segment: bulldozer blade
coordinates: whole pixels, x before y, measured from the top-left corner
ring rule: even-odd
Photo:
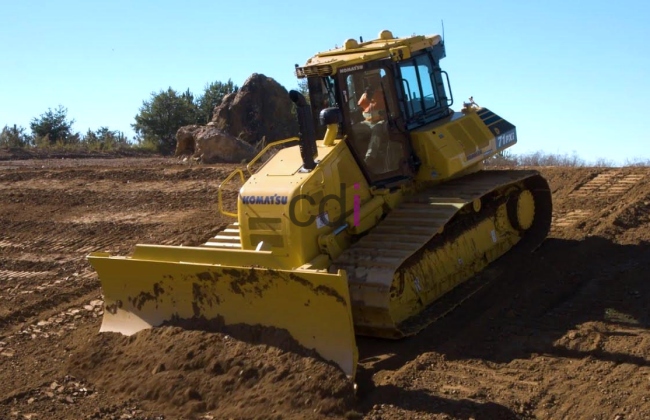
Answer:
[[[100,332],[118,332],[129,336],[141,330],[166,324],[175,325],[178,320],[218,320],[223,325],[245,325],[271,327],[286,330],[302,347],[315,350],[321,357],[338,365],[348,377],[354,378],[358,359],[346,271],[335,273],[276,269],[189,262],[184,257],[192,253],[205,254],[205,249],[182,247],[144,246],[149,248],[148,254],[155,255],[158,249],[167,262],[159,258],[149,259],[130,257],[119,257],[97,252],[89,255],[88,260],[98,273],[104,296],[105,308]],[[210,251],[224,254],[229,251]],[[229,261],[221,255],[220,261]]]

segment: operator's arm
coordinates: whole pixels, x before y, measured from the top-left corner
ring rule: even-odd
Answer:
[[[358,102],[358,104],[362,109],[366,109],[370,104],[370,102],[368,98],[366,93],[364,93],[361,97]]]

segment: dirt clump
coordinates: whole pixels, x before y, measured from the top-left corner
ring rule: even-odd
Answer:
[[[178,327],[167,326],[143,331],[129,337],[114,333],[102,333],[94,337],[70,359],[70,374],[91,382],[97,388],[114,395],[132,396],[146,405],[149,401],[169,415],[181,415],[187,418],[198,418],[206,413],[218,418],[314,418],[345,415],[354,404],[352,384],[340,370],[315,358],[284,351],[272,346],[261,344],[254,345],[225,334],[185,330]]]

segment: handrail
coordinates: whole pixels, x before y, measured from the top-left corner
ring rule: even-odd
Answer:
[[[237,168],[219,185],[218,190],[218,209],[221,214],[237,218],[239,214],[225,211],[223,207],[222,190],[223,186],[229,182],[236,174],[239,174],[242,184],[245,183],[245,176],[242,169]],[[263,149],[250,161],[246,167],[246,169],[251,176],[254,174],[251,171],[252,165],[260,159],[262,155],[266,153],[270,148],[275,146],[293,141],[299,141],[300,139],[298,136],[289,138],[273,142],[269,144]]]
[[[221,214],[237,218],[239,214],[225,211],[223,208],[222,191],[222,187],[232,179],[236,174],[240,175],[241,182],[244,183],[245,181],[245,177],[243,172],[241,168],[237,168],[218,186],[218,209]]]
[[[453,94],[451,90],[451,87],[448,74],[446,71],[442,70],[441,73],[445,75],[447,82],[447,86],[448,84],[450,98],[447,101],[447,106],[449,106],[453,105]]]
[[[246,169],[251,176],[253,175],[250,169],[255,162],[260,159],[262,155],[263,155],[272,147],[292,141],[298,141],[301,139],[298,137],[292,137],[286,139],[280,140],[270,143],[263,149],[250,161],[246,167]]]

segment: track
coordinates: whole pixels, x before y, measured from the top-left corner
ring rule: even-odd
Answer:
[[[163,418],[324,418],[325,413],[338,418],[554,419],[558,418],[637,419],[650,418],[650,283],[650,171],[646,168],[538,168],[549,181],[554,200],[551,236],[531,255],[505,255],[475,280],[488,284],[461,305],[414,337],[395,341],[359,337],[360,367],[356,402],[349,399],[349,389],[332,368],[308,357],[301,357],[216,334],[165,329],[130,340],[97,334],[101,320],[102,298],[98,280],[84,258],[89,249],[129,255],[136,243],[203,244],[231,222],[218,217],[215,195],[219,182],[232,170],[232,166],[187,167],[169,159],[56,160],[0,161],[0,419]]]
[[[552,209],[549,188],[536,171],[485,171],[429,189],[407,198],[374,229],[338,257],[334,264],[348,272],[352,300],[355,302],[354,315],[357,333],[375,337],[398,338],[417,333],[441,315],[430,309],[425,310],[430,304],[469,279],[521,241],[521,234],[515,231],[507,220],[499,221],[499,207],[505,217],[508,201],[514,202],[518,191],[528,189],[536,202],[535,219],[526,233],[525,245],[530,249],[537,247],[544,239],[549,229]],[[461,252],[462,258],[451,258],[446,250],[450,247]],[[471,207],[476,203],[482,203],[476,210]]]

